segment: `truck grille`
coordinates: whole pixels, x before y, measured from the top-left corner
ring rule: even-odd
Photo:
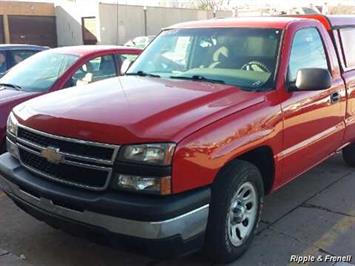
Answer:
[[[113,165],[119,146],[90,142],[62,137],[49,134],[20,126],[18,129],[17,143],[21,162],[28,170],[39,176],[47,178],[51,180],[74,186],[80,187],[93,190],[104,190],[108,185],[111,175]],[[50,149],[54,153],[55,159],[57,156],[60,160],[56,161],[46,157],[45,152]]]
[[[96,145],[89,145],[84,141],[75,140],[75,141],[62,138],[58,137],[49,137],[46,133],[46,135],[39,134],[25,129],[20,127],[18,130],[18,137],[22,139],[33,143],[43,147],[53,146],[54,147],[60,147],[61,152],[69,153],[75,155],[87,157],[91,157],[97,159],[111,161],[113,158],[114,152],[114,148],[108,148]]]

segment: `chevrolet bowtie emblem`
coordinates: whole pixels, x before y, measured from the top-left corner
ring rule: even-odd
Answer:
[[[64,157],[60,152],[60,148],[48,147],[41,151],[41,156],[47,160],[49,162],[56,164],[58,164],[63,161]]]

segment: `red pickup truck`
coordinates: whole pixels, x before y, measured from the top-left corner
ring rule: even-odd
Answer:
[[[191,252],[203,246],[210,259],[219,262],[230,262],[241,256],[251,243],[260,219],[264,195],[271,193],[340,150],[347,164],[355,167],[355,17],[317,16],[245,18],[201,21],[179,24],[165,29],[138,58],[123,77],[109,79],[75,89],[56,92],[28,101],[15,107],[9,117],[7,127],[7,152],[0,157],[0,186],[12,200],[28,213],[56,227],[94,232],[98,231],[124,239],[124,243],[137,243],[148,251],[162,255]]]

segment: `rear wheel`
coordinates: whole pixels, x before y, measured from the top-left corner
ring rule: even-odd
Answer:
[[[212,194],[209,218],[206,235],[205,248],[208,256],[216,262],[223,263],[227,263],[233,261],[242,255],[249,246],[255,234],[258,224],[260,220],[264,194],[263,181],[260,173],[256,166],[244,161],[236,161],[221,171],[212,187]]]
[[[344,148],[343,147],[342,153],[343,159],[347,165],[352,166],[350,167],[355,167],[355,143],[349,145]]]

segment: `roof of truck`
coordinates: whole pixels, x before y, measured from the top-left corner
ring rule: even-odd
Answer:
[[[228,27],[249,27],[266,28],[270,28],[281,29],[286,27],[286,25],[293,21],[304,19],[302,18],[291,17],[283,16],[276,17],[268,16],[262,17],[237,17],[221,19],[215,19],[203,20],[187,22],[176,24],[167,28],[205,28]]]
[[[267,28],[271,28],[280,29],[285,28],[288,24],[292,22],[301,21],[307,19],[314,19],[319,21],[325,26],[327,30],[334,28],[348,26],[355,26],[355,16],[338,15],[336,16],[327,16],[319,14],[314,14],[310,15],[295,15],[275,16],[253,17],[243,17],[219,19],[215,19],[203,20],[187,22],[176,24],[167,28],[201,28],[236,27],[248,27]]]
[[[316,14],[312,15],[302,15],[297,17],[314,19],[318,20],[329,30],[334,28],[351,26],[355,26],[355,16],[349,15],[329,15],[327,16],[319,14]]]

